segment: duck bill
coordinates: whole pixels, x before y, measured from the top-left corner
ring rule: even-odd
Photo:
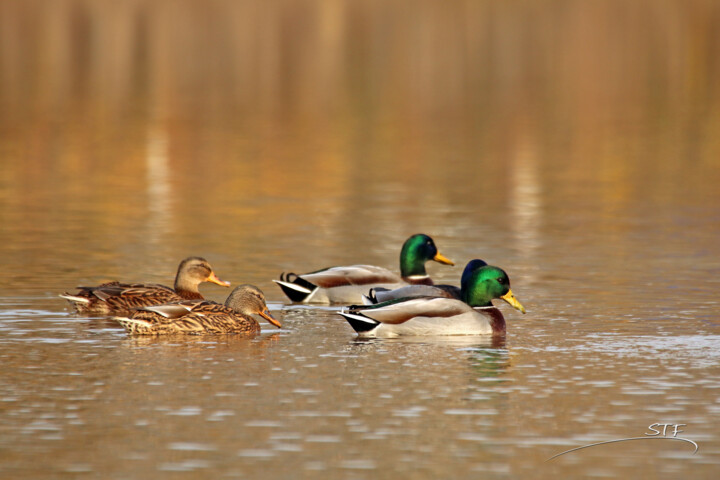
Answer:
[[[271,315],[268,309],[266,309],[257,313],[270,323],[275,326],[279,328],[281,328],[282,327],[280,323],[273,317]]]
[[[510,289],[506,294],[500,297],[500,298],[508,303],[513,307],[523,313],[526,313],[525,307],[517,300]]]
[[[208,282],[214,283],[225,287],[229,287],[231,284],[230,282],[219,279],[213,271],[207,279]]]
[[[454,262],[438,252],[433,258],[433,260],[439,263],[454,266]]]

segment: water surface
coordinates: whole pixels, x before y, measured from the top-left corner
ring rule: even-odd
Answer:
[[[549,2],[421,2],[405,3],[275,2],[236,5],[223,2],[91,2],[67,0],[47,9],[33,1],[0,5],[0,222],[0,361],[0,473],[9,478],[559,478],[715,478],[720,462],[720,441],[715,428],[720,411],[720,323],[717,294],[720,283],[720,110],[717,24],[720,12],[715,2]],[[334,264],[371,263],[396,269],[401,242],[417,231],[427,233],[457,266],[428,265],[435,280],[457,284],[464,262],[476,257],[505,268],[527,315],[500,304],[509,326],[505,340],[472,337],[358,340],[334,307],[290,306],[271,280],[284,271],[307,271]],[[75,316],[57,294],[110,279],[170,283],[180,260],[189,255],[205,256],[222,279],[260,286],[283,325],[281,331],[265,324],[260,336],[130,338],[113,320]],[[681,435],[700,445],[653,441],[607,444],[548,459],[564,450],[599,442],[645,435],[654,423],[683,424]],[[216,285],[202,285],[205,296],[222,302],[229,291]]]

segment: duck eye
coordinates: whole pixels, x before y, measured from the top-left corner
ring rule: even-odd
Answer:
[[[506,283],[504,278],[502,277],[498,278],[497,279],[498,283],[502,284]]]

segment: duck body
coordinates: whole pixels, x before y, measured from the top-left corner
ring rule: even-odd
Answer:
[[[361,338],[392,338],[402,336],[452,335],[503,335],[506,330],[505,320],[500,310],[494,307],[485,307],[473,308],[460,300],[442,297],[413,297],[394,300],[370,306],[354,306],[340,313],[350,324]]]
[[[417,234],[410,237],[403,246],[400,256],[401,275],[384,268],[370,265],[337,266],[299,275],[292,273],[282,274],[279,280],[274,280],[281,288],[291,301],[301,303],[360,303],[370,288],[377,287],[391,290],[410,284],[432,285],[433,283],[425,268],[425,262],[432,260],[445,264],[454,265],[452,261],[440,254],[431,238],[423,234]]]
[[[177,294],[172,288],[158,284],[126,284],[115,281],[106,283],[93,287],[78,287],[79,291],[75,294],[64,293],[60,296],[71,302],[77,313],[82,314],[88,314],[107,315],[126,311],[150,305],[182,301],[183,297]]]
[[[180,263],[176,277],[174,288],[158,284],[109,282],[93,287],[78,287],[78,292],[74,294],[66,293],[59,295],[71,303],[78,314],[86,314],[109,315],[129,312],[134,309],[146,306],[189,300],[202,300],[203,297],[198,288],[199,284],[203,282],[209,282],[228,287],[230,283],[219,279],[215,274],[207,261],[199,257],[188,257]]]
[[[253,335],[259,333],[261,329],[259,324],[253,315],[258,314],[280,329],[281,325],[270,313],[265,302],[264,296],[258,288],[251,285],[241,285],[232,292],[224,304],[203,300],[186,300],[169,304],[149,306],[138,309],[127,317],[114,317],[129,333],[140,335],[193,334],[242,334]]]
[[[418,285],[407,285],[392,289],[380,287],[375,287],[370,290],[367,295],[363,295],[363,304],[370,305],[401,298],[426,296],[441,297],[462,300],[462,294],[461,287],[450,285],[441,284],[437,285]],[[463,272],[461,280],[461,284],[467,281],[467,278],[476,270],[488,264],[481,259],[474,259],[467,264]]]
[[[509,279],[504,271],[496,267],[486,265],[475,270],[466,277],[461,288],[461,299],[438,296],[419,296],[394,299],[372,305],[356,305],[343,309],[340,313],[361,337],[370,337],[389,338],[408,335],[505,335],[506,325],[502,312],[492,305],[491,300],[495,298],[503,299],[524,313],[525,309],[515,298],[510,288]]]
[[[357,303],[370,288],[377,287],[388,289],[395,289],[406,284],[413,279],[405,280],[400,276],[384,268],[370,265],[353,265],[332,267],[300,275],[292,273],[282,274],[280,280],[274,280],[292,301],[300,303]],[[431,281],[428,276],[420,281]]]

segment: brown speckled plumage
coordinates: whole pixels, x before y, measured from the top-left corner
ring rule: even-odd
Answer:
[[[127,313],[134,309],[152,305],[195,299],[203,300],[198,288],[199,284],[203,282],[210,282],[229,287],[229,282],[222,281],[215,275],[210,265],[205,259],[198,257],[189,257],[182,261],[179,265],[175,281],[174,289],[160,284],[154,284],[109,282],[93,287],[78,287],[79,291],[75,294],[65,293],[60,296],[71,302],[77,312],[81,314],[98,314],[103,315]]]
[[[258,314],[280,329],[281,325],[270,315],[262,291],[251,285],[240,285],[233,290],[224,305],[209,301],[184,301],[171,304],[146,307],[139,309],[128,317],[114,317],[129,333],[143,335],[186,334],[224,334],[228,333],[245,334],[256,334],[260,332],[260,326],[252,315]]]

